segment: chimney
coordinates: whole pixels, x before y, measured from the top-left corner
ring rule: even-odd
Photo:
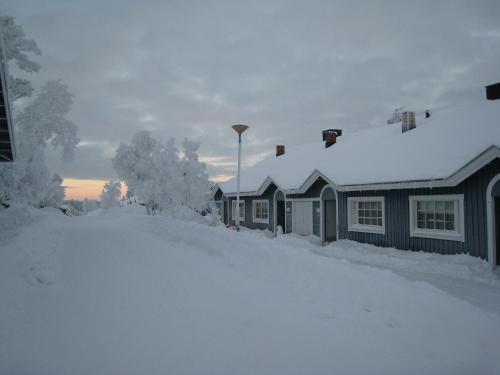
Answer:
[[[276,157],[280,156],[284,154],[285,154],[285,145],[276,145]]]
[[[487,86],[486,87],[486,94],[487,100],[496,100],[500,99],[500,82],[498,83]]]
[[[325,148],[327,148],[336,143],[337,136],[338,137],[342,135],[342,129],[328,129],[323,131],[322,130],[323,141],[325,141]]]
[[[415,128],[416,126],[415,116],[415,112],[404,111],[401,115],[402,121],[402,133],[406,132]]]

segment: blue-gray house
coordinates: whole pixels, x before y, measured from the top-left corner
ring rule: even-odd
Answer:
[[[277,146],[276,156],[263,161],[241,173],[240,222],[243,226],[304,235],[316,235],[324,243],[344,238],[381,246],[446,254],[468,253],[488,260],[493,268],[500,263],[500,101],[482,101],[466,107],[434,111],[431,116],[427,113],[402,112],[402,121],[362,131],[344,134],[338,129],[330,129],[317,136],[323,141],[292,147]],[[234,210],[236,203],[236,183],[234,179],[214,186],[213,195],[221,209],[225,223],[235,224]]]

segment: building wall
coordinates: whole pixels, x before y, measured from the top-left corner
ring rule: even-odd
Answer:
[[[245,221],[240,223],[240,225],[251,229],[263,229],[272,230],[274,222],[274,193],[277,187],[272,183],[261,196],[240,196],[240,200],[245,202]],[[257,223],[253,222],[253,206],[252,202],[255,200],[269,200],[269,223]],[[233,226],[235,223],[232,217],[232,201],[236,201],[235,197],[228,198],[230,222]]]
[[[218,187],[217,191],[214,196],[214,201],[218,201],[222,200],[223,196],[222,190],[219,188]]]
[[[292,211],[293,213],[292,206],[292,202],[290,201],[286,201],[286,226],[285,233],[291,233],[292,231],[292,224],[293,216]]]
[[[488,255],[487,237],[486,196],[487,187],[492,178],[500,172],[500,160],[497,159],[474,174],[455,187],[447,188],[405,189],[382,191],[338,192],[338,201],[339,217],[338,228],[339,238],[369,243],[379,246],[392,247],[403,249],[450,254],[466,253],[486,259]],[[432,239],[416,237],[410,237],[409,195],[439,195],[441,194],[464,194],[464,226],[465,242],[437,239]],[[348,231],[347,212],[347,197],[356,196],[385,196],[385,234],[379,234]]]
[[[322,188],[328,183],[320,177],[309,187],[309,189],[303,194],[289,194],[287,195],[287,199],[292,199],[315,198],[319,198]]]

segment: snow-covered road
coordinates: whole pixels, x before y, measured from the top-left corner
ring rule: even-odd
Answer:
[[[269,239],[261,233],[246,231],[238,233],[226,229],[162,217],[150,217],[132,209],[117,209],[97,215],[71,218],[51,212],[37,213],[19,222],[34,221],[16,234],[5,235],[6,243],[0,247],[0,374],[361,374],[500,374],[500,308],[500,284],[496,276],[488,273],[486,263],[466,256],[452,257],[400,252],[345,242],[322,248],[292,236]]]

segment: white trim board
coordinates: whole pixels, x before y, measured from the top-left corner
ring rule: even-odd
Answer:
[[[409,211],[409,227],[410,237],[437,239],[465,242],[464,195],[462,194],[445,194],[441,195],[412,195],[408,197]],[[455,231],[438,230],[440,229],[430,230],[417,228],[415,220],[416,210],[415,206],[417,201],[451,201],[458,202],[458,206],[454,205],[455,227]]]
[[[258,199],[260,200],[254,199],[256,200],[252,200],[252,222],[255,223],[261,224],[265,224],[269,225],[270,208],[270,203],[268,199]],[[267,205],[267,219],[260,219],[256,218],[256,207],[257,203],[261,203],[259,204],[266,203]]]
[[[323,192],[328,188],[332,189],[335,195],[336,207],[336,240],[338,240],[339,232],[338,227],[339,229],[339,220],[338,201],[338,197],[337,192],[333,185],[327,184],[322,189],[320,193],[320,238],[322,245],[326,244],[326,239],[324,238],[325,230],[324,225],[325,227],[324,218],[324,199],[322,199]]]
[[[486,193],[487,222],[488,256],[488,261],[492,269],[494,269],[497,267],[496,262],[496,219],[494,213],[494,199],[492,199],[492,191],[494,186],[500,179],[500,174],[493,177],[488,185]]]
[[[386,235],[386,228],[385,224],[386,220],[385,215],[385,196],[362,196],[360,197],[347,197],[347,217],[348,231],[353,232],[372,233]],[[352,224],[352,208],[351,206],[353,202],[381,202],[382,220],[382,226],[369,225],[363,224]]]

